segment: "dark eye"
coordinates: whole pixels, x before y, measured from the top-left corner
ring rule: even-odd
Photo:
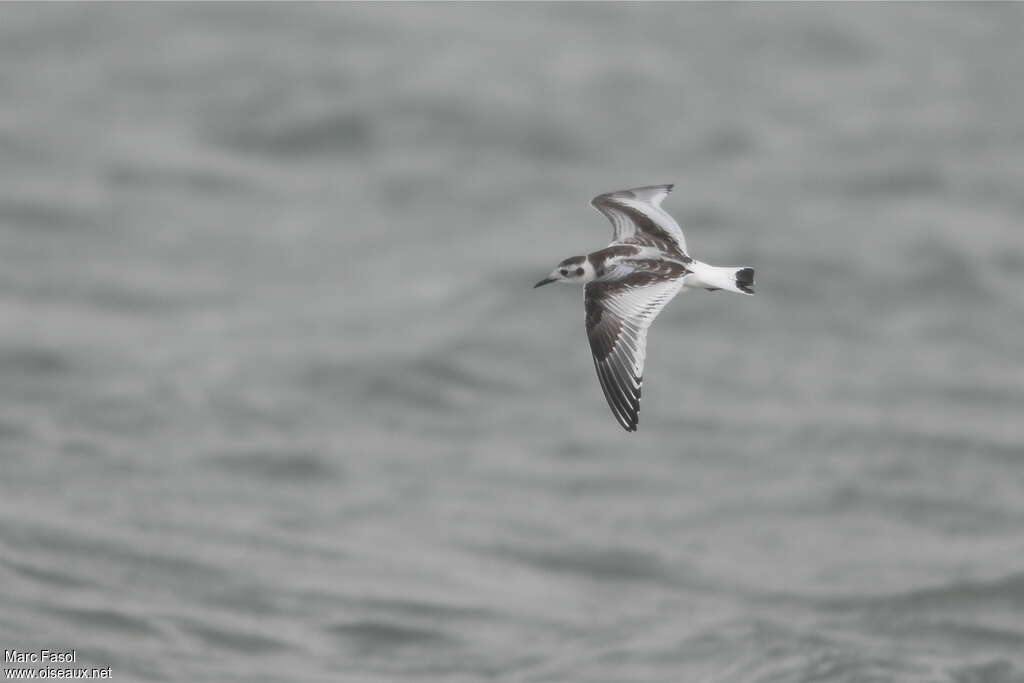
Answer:
[[[567,275],[568,273],[566,269],[561,269],[560,272],[563,276]]]
[[[576,276],[580,276],[583,275],[584,271],[582,268],[577,268],[575,272]]]

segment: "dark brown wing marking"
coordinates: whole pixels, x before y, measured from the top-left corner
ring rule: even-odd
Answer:
[[[592,205],[612,222],[614,231],[613,239],[617,242],[656,247],[665,252],[675,254],[689,261],[684,234],[677,222],[659,206],[671,190],[673,185],[657,185],[623,190],[599,195],[592,200]]]

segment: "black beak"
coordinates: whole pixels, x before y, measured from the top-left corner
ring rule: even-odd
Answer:
[[[534,288],[537,288],[555,281],[557,280],[554,278],[546,278],[534,284]]]

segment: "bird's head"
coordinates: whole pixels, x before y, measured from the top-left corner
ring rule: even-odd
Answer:
[[[534,288],[554,282],[577,283],[588,282],[594,278],[594,268],[587,260],[585,256],[576,256],[564,260],[557,265],[546,278],[536,283]]]

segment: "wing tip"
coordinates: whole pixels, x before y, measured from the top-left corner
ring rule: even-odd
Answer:
[[[671,192],[674,188],[674,183],[667,183],[663,184],[657,184],[633,188],[629,191],[637,192],[641,191],[654,190],[662,190],[666,192]]]
[[[636,197],[648,201],[656,206],[660,206],[661,202],[671,193],[674,188],[674,182],[668,184],[654,185],[636,188],[632,191]],[[642,197],[641,193],[647,194],[652,196]]]
[[[609,369],[599,366],[598,370],[601,387],[613,415],[622,428],[627,432],[636,432],[639,422],[640,402],[642,391],[642,378],[637,378],[633,376],[637,383],[635,394],[621,385],[618,385],[609,373]]]
[[[594,197],[591,201],[591,205],[597,207],[600,202],[617,199],[632,199],[653,204],[655,206],[660,206],[662,200],[670,194],[675,187],[674,183],[641,186],[602,193]]]
[[[672,192],[676,183],[664,183],[662,184],[655,184],[628,188],[605,192],[597,195],[594,199],[609,197],[626,195],[628,193],[634,193],[655,190],[663,190],[666,192]]]
[[[636,432],[638,428],[639,418],[639,406],[637,406],[635,411],[632,414],[625,416],[627,418],[617,420],[624,430],[629,433]]]

